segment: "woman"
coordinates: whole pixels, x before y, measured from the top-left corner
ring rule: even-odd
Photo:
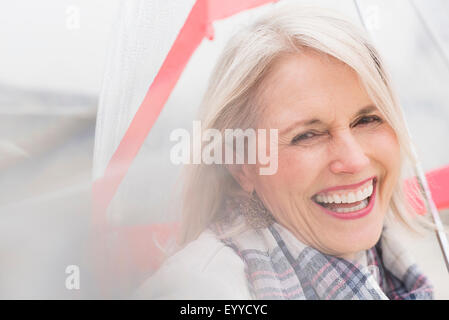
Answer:
[[[414,161],[401,110],[391,88],[389,77],[377,52],[359,29],[334,12],[310,7],[285,6],[277,9],[236,35],[228,44],[218,62],[202,105],[201,123],[203,130],[214,128],[223,133],[225,129],[278,129],[277,149],[262,143],[258,147],[277,154],[277,171],[270,175],[260,175],[261,162],[237,164],[203,164],[190,166],[186,173],[182,231],[183,249],[168,259],[160,269],[139,290],[140,297],[163,299],[430,299],[433,295],[431,286],[385,225],[395,219],[412,228],[415,221],[402,193],[401,187],[405,171]]]

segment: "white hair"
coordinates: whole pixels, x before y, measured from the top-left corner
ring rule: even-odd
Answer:
[[[411,143],[400,106],[393,92],[390,78],[378,53],[361,28],[348,21],[346,17],[328,9],[307,6],[285,5],[274,9],[268,14],[249,26],[240,31],[228,42],[213,71],[208,88],[202,102],[200,116],[203,130],[214,128],[223,132],[225,128],[247,128],[255,123],[261,107],[258,101],[258,88],[276,60],[286,54],[297,53],[310,49],[316,52],[331,56],[343,62],[356,72],[370,97],[396,133],[400,147],[401,166],[402,172],[394,191],[389,206],[389,216],[394,217],[413,230],[417,230],[412,207],[404,196],[402,183],[409,172],[405,171],[417,162],[411,150]],[[182,208],[181,245],[197,238],[199,234],[220,217],[222,205],[226,198],[239,193],[241,188],[224,166],[202,164],[186,166],[184,174],[184,200]]]

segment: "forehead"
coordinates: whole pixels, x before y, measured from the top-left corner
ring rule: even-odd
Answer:
[[[337,115],[351,115],[370,102],[370,98],[361,84],[355,71],[345,64],[337,59],[324,54],[308,51],[303,53],[286,55],[278,59],[265,79],[260,93],[259,100],[263,107],[262,123],[271,127],[281,127],[295,121],[312,117],[322,119],[325,123]]]

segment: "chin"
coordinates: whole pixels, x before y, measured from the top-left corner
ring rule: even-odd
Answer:
[[[366,221],[364,225],[358,224],[354,225],[343,230],[337,234],[332,242],[333,246],[328,246],[334,250],[334,251],[340,253],[336,256],[342,256],[359,252],[365,250],[369,249],[376,245],[380,238],[382,233],[383,225],[383,219],[377,219],[373,221]]]

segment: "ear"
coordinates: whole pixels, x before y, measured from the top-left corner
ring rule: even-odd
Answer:
[[[252,193],[254,189],[254,184],[250,168],[247,165],[243,164],[232,164],[226,166],[227,169],[233,177],[239,184],[245,192]]]

